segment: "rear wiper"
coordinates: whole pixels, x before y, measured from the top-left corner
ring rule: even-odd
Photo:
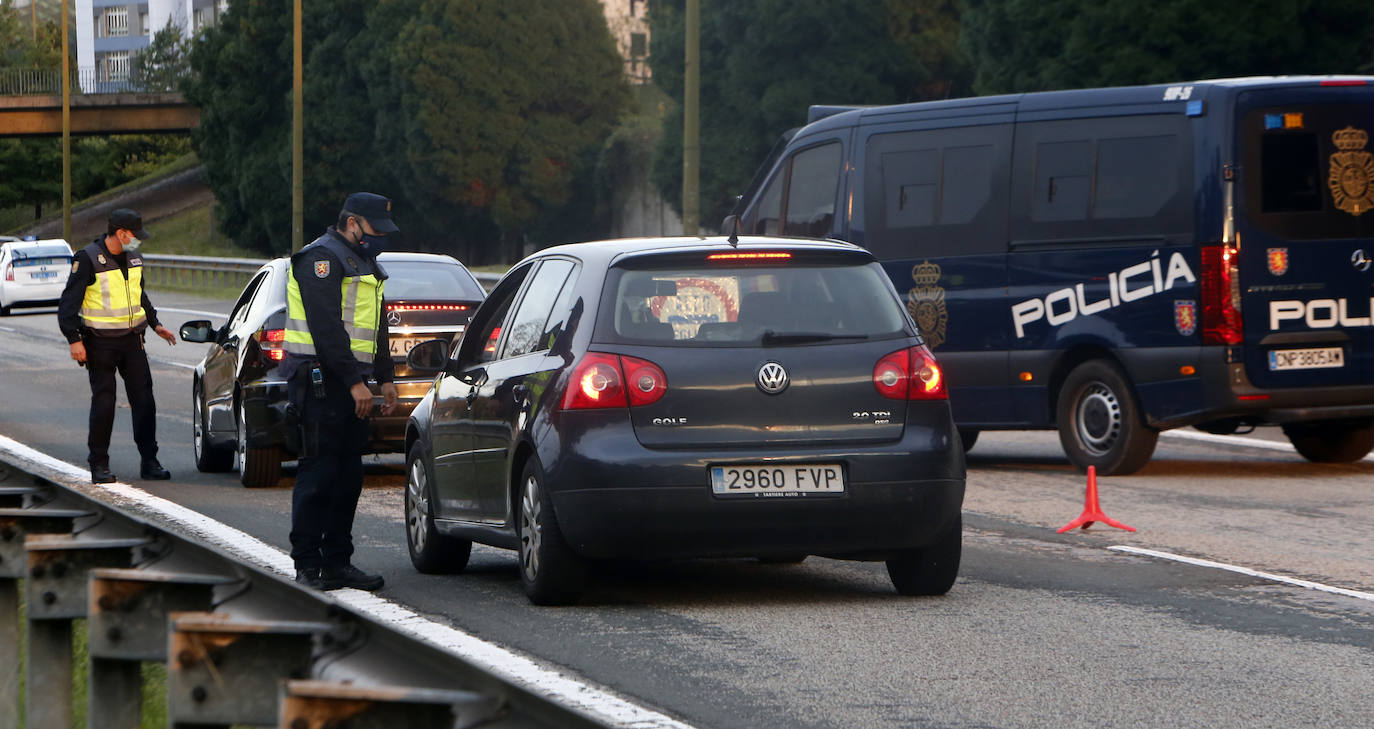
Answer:
[[[869,335],[857,334],[845,335],[820,332],[797,332],[779,333],[771,330],[767,330],[762,333],[761,342],[764,346],[773,345],[812,343],[839,340],[869,340]]]

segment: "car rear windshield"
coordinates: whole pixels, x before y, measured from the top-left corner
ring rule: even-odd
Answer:
[[[878,263],[858,265],[804,265],[732,267],[699,267],[647,270],[623,270],[607,279],[614,297],[607,297],[598,325],[599,338],[685,345],[749,345],[823,342],[829,340],[879,339],[909,334],[907,320]]]
[[[481,300],[484,296],[480,287],[460,264],[413,261],[393,261],[382,263],[389,277],[384,288],[385,297],[390,300]]]
[[[69,262],[71,258],[71,252],[63,245],[42,245],[19,247],[14,248],[14,256],[15,260],[59,258]]]
[[[1344,238],[1365,238],[1374,234],[1374,193],[1374,146],[1370,145],[1369,134],[1374,131],[1374,110],[1369,103],[1299,103],[1267,106],[1250,111],[1240,118],[1243,162],[1241,178],[1247,220],[1269,233],[1292,240]]]

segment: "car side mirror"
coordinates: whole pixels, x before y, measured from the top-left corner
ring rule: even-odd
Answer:
[[[433,339],[415,345],[406,356],[407,367],[416,372],[435,373],[442,371],[446,366],[448,359],[448,342],[441,339]]]
[[[218,331],[209,320],[194,320],[183,323],[179,330],[180,338],[184,341],[194,343],[208,343],[216,341]]]

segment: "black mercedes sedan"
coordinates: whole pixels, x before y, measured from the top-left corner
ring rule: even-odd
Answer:
[[[565,604],[579,599],[590,560],[754,557],[767,561],[799,561],[810,555],[885,562],[896,591],[907,596],[944,594],[958,575],[966,463],[948,405],[944,375],[882,269],[869,252],[844,243],[762,238],[629,239],[559,246],[539,252],[513,267],[478,309],[452,355],[443,342],[421,343],[410,352],[409,366],[438,373],[433,387],[408,419],[405,517],[411,562],[423,573],[458,572],[466,567],[473,541],[517,550],[526,594],[536,604]]]
[[[185,322],[179,332],[184,341],[211,344],[192,378],[192,440],[197,468],[206,472],[237,470],[244,487],[274,486],[280,479],[282,462],[295,457],[284,449],[283,420],[287,398],[285,381],[277,375],[276,366],[283,359],[289,257],[269,261],[252,276],[234,305],[225,324],[217,329],[208,319]],[[420,341],[456,339],[486,292],[467,268],[448,255],[388,252],[378,258],[389,276],[385,285],[384,314],[387,318],[399,400],[397,410],[388,416],[372,416],[369,453],[401,451],[407,416],[431,386],[432,375],[412,372],[403,364],[406,353]],[[373,383],[374,402],[381,403],[379,388]]]

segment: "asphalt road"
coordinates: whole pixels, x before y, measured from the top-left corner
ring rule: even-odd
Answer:
[[[762,565],[748,559],[598,567],[583,605],[558,609],[530,607],[521,591],[513,553],[478,547],[466,574],[448,577],[419,576],[407,562],[401,518],[401,469],[398,457],[373,458],[357,524],[358,563],[387,575],[384,594],[426,615],[583,677],[697,726],[723,729],[895,727],[1374,727],[1374,602],[1221,570],[1109,550],[1121,544],[1190,556],[1372,594],[1374,587],[1374,462],[1334,466],[1310,465],[1290,451],[1245,444],[1282,439],[1271,432],[1221,441],[1182,434],[1163,437],[1153,463],[1138,475],[1099,481],[1105,513],[1140,530],[1133,533],[1101,527],[1060,535],[1054,532],[1082,510],[1084,479],[1067,465],[1051,432],[985,433],[971,454],[963,568],[953,592],[941,598],[903,599],[893,593],[882,565],[811,558],[799,565]],[[88,391],[84,372],[69,360],[50,309],[0,319],[0,433],[75,464],[84,464]],[[275,488],[245,491],[234,474],[198,474],[190,450],[190,372],[204,346],[148,344],[156,381],[162,461],[175,474],[171,482],[128,481],[286,549],[291,473]],[[227,311],[228,302],[153,293],[165,321],[172,329],[199,311]],[[128,478],[138,469],[127,416],[116,419],[112,468]]]

